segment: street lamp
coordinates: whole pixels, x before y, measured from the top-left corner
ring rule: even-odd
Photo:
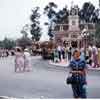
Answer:
[[[84,28],[81,34],[81,37],[84,39],[85,43],[84,42],[85,50],[88,45],[88,36],[90,35],[87,30],[88,29]]]

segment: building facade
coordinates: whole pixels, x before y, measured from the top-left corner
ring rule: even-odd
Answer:
[[[95,33],[95,24],[93,23],[84,23],[84,22],[80,20],[78,13],[78,6],[71,7],[71,10],[69,11],[68,22],[66,23],[57,23],[54,27],[53,33],[55,34],[54,37],[54,41],[58,44],[66,43],[64,44],[68,46],[73,46],[78,47],[85,46],[83,45],[87,43],[83,43],[83,41],[87,42],[88,45],[88,39],[89,41],[88,37],[83,37],[82,36],[82,32],[86,27],[86,32],[90,33],[88,34]],[[87,40],[85,39],[87,38]]]

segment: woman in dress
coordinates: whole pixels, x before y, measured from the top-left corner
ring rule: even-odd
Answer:
[[[16,48],[15,59],[15,71],[16,73],[18,69],[20,73],[21,71],[22,73],[24,66],[24,57],[23,52],[21,48]]]
[[[24,52],[24,61],[25,59],[24,71],[31,71],[32,70],[31,61],[31,57],[28,49],[25,49]]]

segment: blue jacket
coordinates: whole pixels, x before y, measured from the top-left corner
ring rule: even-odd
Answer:
[[[82,71],[86,68],[86,64],[85,60],[80,59],[78,60],[73,59],[70,63],[70,66],[69,66],[72,71]],[[76,74],[74,75],[73,73],[73,76],[74,78],[79,80],[80,82],[80,84],[86,84],[86,75]]]

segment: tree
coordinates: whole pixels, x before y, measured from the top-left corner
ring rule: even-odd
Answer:
[[[55,8],[57,8],[57,5],[53,2],[49,2],[48,6],[47,4],[46,7],[44,9],[44,14],[47,14],[48,18],[51,19],[54,17],[55,17],[56,13]]]
[[[56,15],[56,23],[68,23],[69,10],[68,9],[66,5],[63,9],[58,11]]]
[[[89,2],[85,2],[83,5],[82,9],[79,10],[79,14],[80,20],[81,20],[86,23],[95,23],[95,26],[96,30],[95,34],[90,34],[89,40],[91,36],[92,42],[94,41],[96,44],[100,44],[100,39],[99,41],[100,37],[100,17],[99,19],[100,14],[98,13],[100,13],[100,9],[96,9],[94,5],[93,4]]]
[[[96,44],[100,47],[100,23],[97,23],[96,26],[95,39]]]
[[[79,13],[80,19],[87,23],[90,22],[96,22],[97,20],[97,16],[95,7],[92,3],[88,2],[85,2],[83,5],[82,9],[80,9]]]
[[[32,10],[32,14],[30,18],[30,19],[32,22],[31,27],[31,31],[30,31],[32,36],[32,40],[37,41],[39,41],[41,36],[41,31],[40,24],[39,20],[41,15],[40,16],[39,9],[41,8],[37,7]]]
[[[11,49],[16,46],[16,44],[14,40],[9,39],[5,37],[6,38],[2,41],[0,41],[0,47],[3,48],[7,49]]]
[[[1,48],[5,47],[3,45],[3,43],[4,42],[0,41],[0,48]]]
[[[49,22],[46,22],[46,24],[45,25],[49,25],[49,28],[48,28],[48,34],[51,40],[53,37],[54,34],[52,33],[52,25],[53,25],[53,23],[55,23],[56,20],[56,10],[55,9],[57,8],[57,5],[54,2],[49,2],[49,4],[48,5],[46,5],[46,7],[44,8],[44,14],[46,14],[49,20]],[[47,24],[48,23],[48,24]]]
[[[27,37],[28,36],[28,32],[27,32],[30,28],[28,24],[25,24],[22,29],[21,31],[21,35],[22,33],[23,37]]]
[[[21,31],[22,37],[16,40],[17,47],[18,46],[19,46],[23,48],[24,49],[27,47],[32,45],[32,41],[31,40],[28,36],[28,30],[30,29],[30,25],[26,24],[25,24],[22,29]]]
[[[24,50],[27,46],[31,46],[32,44],[32,42],[30,38],[26,37],[22,37],[22,38],[16,40],[17,44],[17,46],[19,46],[23,48]]]

